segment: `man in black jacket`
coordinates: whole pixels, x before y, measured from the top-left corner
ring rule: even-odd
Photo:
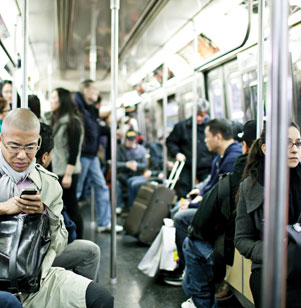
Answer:
[[[85,131],[85,138],[80,160],[82,169],[77,186],[77,199],[81,196],[85,180],[88,176],[91,180],[91,184],[94,188],[95,196],[96,213],[97,213],[98,232],[111,231],[111,216],[110,193],[105,181],[97,154],[99,149],[101,132],[100,131],[100,127],[98,123],[99,115],[99,111],[94,105],[98,97],[98,91],[93,80],[86,80],[81,83],[81,92],[78,92],[75,97],[75,103],[82,115]],[[120,233],[123,229],[122,226],[116,225],[116,231]]]
[[[188,119],[181,121],[175,125],[172,131],[166,140],[166,145],[170,155],[180,162],[185,160],[185,164],[176,187],[178,197],[186,197],[187,193],[191,191],[192,187],[192,136],[193,134],[192,117],[188,118]],[[205,126],[209,119],[207,113],[209,108],[209,104],[205,99],[200,99],[197,104],[197,179],[201,182],[207,177],[210,172],[212,161],[216,154],[209,152],[204,141],[205,137]]]
[[[193,219],[188,231],[189,235],[185,240],[183,246],[186,267],[183,283],[183,288],[187,296],[192,297],[181,305],[183,308],[188,307],[217,307],[217,301],[214,295],[214,283],[218,277],[213,272],[213,264],[219,259],[218,269],[219,279],[224,279],[224,274],[225,264],[232,265],[234,254],[234,247],[233,243],[234,233],[234,226],[235,198],[247,158],[247,154],[252,143],[256,137],[256,120],[250,120],[244,125],[243,134],[243,155],[238,157],[235,164],[233,173],[224,177],[205,195]]]

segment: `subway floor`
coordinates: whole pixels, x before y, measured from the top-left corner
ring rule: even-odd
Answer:
[[[150,278],[138,270],[137,266],[149,247],[139,242],[136,238],[126,234],[124,232],[117,234],[117,261],[116,270],[117,282],[114,284],[111,283],[110,274],[110,247],[111,243],[110,238],[110,233],[97,233],[92,226],[90,220],[90,212],[89,205],[85,205],[81,209],[85,224],[84,233],[84,238],[91,240],[98,244],[101,250],[101,259],[99,273],[99,282],[109,290],[115,299],[115,308],[172,308],[181,307],[181,303],[187,299],[181,287],[170,286],[165,284],[160,277]],[[234,297],[232,299],[218,306],[229,308],[242,307]],[[118,223],[123,224],[124,220],[122,217],[118,217]]]

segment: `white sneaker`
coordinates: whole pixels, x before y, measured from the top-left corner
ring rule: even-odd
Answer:
[[[117,215],[120,215],[122,212],[122,208],[121,207],[117,207],[115,211]]]
[[[193,302],[192,298],[189,298],[189,299],[181,304],[181,308],[197,308]]]
[[[99,226],[97,229],[98,232],[108,232],[106,231],[110,232],[111,230],[111,224],[106,225],[108,226]],[[118,225],[117,224],[115,229],[117,233],[122,232],[123,230],[123,226]]]

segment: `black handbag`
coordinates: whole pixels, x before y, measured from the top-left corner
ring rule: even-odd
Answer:
[[[301,226],[299,222],[298,222],[293,225],[289,225],[287,226],[288,238],[288,262],[287,275],[288,279],[293,279],[300,278],[301,276],[301,261],[300,257],[301,253]]]
[[[49,220],[47,215],[43,214],[18,214],[16,215],[0,215],[0,290],[5,290],[13,293],[22,292],[34,292],[38,291],[39,287],[41,268],[42,263],[51,243]]]

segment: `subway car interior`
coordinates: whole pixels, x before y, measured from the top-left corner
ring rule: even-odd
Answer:
[[[224,281],[215,284],[215,292],[225,285],[229,295],[203,306],[196,303],[182,305],[189,297],[180,284],[171,285],[164,282],[164,271],[160,270],[150,277],[137,268],[153,243],[144,241],[128,232],[126,227],[132,208],[118,212],[119,170],[118,158],[122,155],[120,148],[127,138],[131,140],[128,129],[132,129],[138,142],[145,148],[146,170],[151,167],[150,145],[163,140],[162,153],[162,171],[159,186],[164,186],[169,175],[168,161],[176,162],[176,157],[169,152],[166,142],[177,124],[191,117],[193,132],[190,142],[192,155],[191,190],[198,183],[196,171],[197,157],[197,129],[198,103],[200,99],[209,102],[206,112],[210,119],[223,118],[242,125],[253,119],[257,124],[257,138],[266,121],[265,206],[276,201],[278,206],[268,210],[264,222],[265,242],[263,252],[263,295],[261,299],[265,307],[285,307],[286,241],[288,174],[286,164],[282,169],[287,153],[280,150],[287,142],[286,136],[289,122],[293,121],[301,126],[301,0],[270,1],[265,0],[1,0],[0,17],[0,81],[3,86],[7,80],[11,81],[10,109],[30,108],[28,95],[39,97],[42,123],[52,111],[53,91],[59,95],[60,88],[67,89],[76,103],[78,92],[84,93],[83,80],[91,80],[99,100],[92,105],[99,109],[100,127],[105,124],[110,131],[106,146],[98,156],[109,193],[111,219],[106,232],[99,232],[98,192],[88,174],[85,184],[91,188],[87,196],[77,194],[80,215],[83,221],[82,239],[91,241],[99,246],[101,254],[96,281],[107,289],[114,297],[114,308],[232,307],[256,307],[249,284],[253,262],[235,249],[233,265],[227,265]],[[300,139],[291,141],[291,148],[301,147]],[[130,197],[123,187],[121,198],[128,202]],[[181,199],[176,192],[169,209]],[[85,119],[83,118],[85,133],[83,148],[87,145]],[[0,95],[7,101],[2,86]],[[94,134],[91,144],[99,137]],[[82,307],[64,305],[56,307]],[[123,225],[123,232],[117,229]],[[278,205],[282,200],[286,205]],[[159,225],[164,225],[161,217]],[[171,218],[170,213],[164,218]]]

